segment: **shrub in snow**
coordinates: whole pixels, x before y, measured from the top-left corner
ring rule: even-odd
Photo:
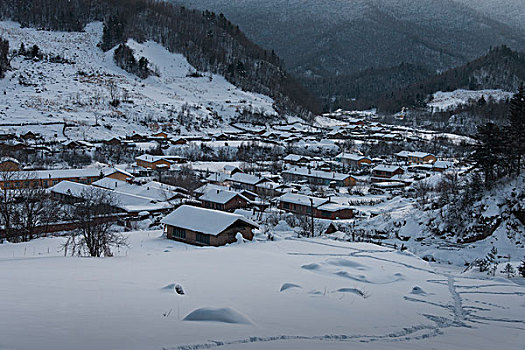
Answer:
[[[524,277],[525,277],[525,260],[522,260],[522,262],[520,266],[518,267],[518,271],[521,276]]]
[[[509,263],[507,263],[505,267],[501,272],[507,275],[507,278],[511,278],[515,276],[515,270],[513,266]]]

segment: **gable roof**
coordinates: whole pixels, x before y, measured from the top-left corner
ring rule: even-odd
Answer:
[[[116,190],[112,191],[108,189],[78,183],[69,181],[62,181],[49,189],[51,192],[61,194],[78,198],[82,198],[83,191],[94,190],[102,192],[111,192],[111,194],[115,200],[115,206],[127,212],[153,211],[167,209],[171,207],[169,203],[160,201],[156,201],[146,197],[129,193],[121,192]]]
[[[370,158],[358,154],[350,153],[341,153],[335,157],[337,158],[335,159],[345,159],[353,161],[358,161],[364,159],[369,159],[370,161]]]
[[[401,151],[395,154],[395,155],[401,158],[406,158],[410,157],[419,158],[424,158],[428,156],[432,156],[432,154],[426,152],[414,151]]]
[[[302,205],[303,206],[312,206],[311,198],[313,202],[313,207],[315,208],[329,202],[329,199],[325,198],[314,197],[300,194],[292,193],[289,192],[279,197],[279,201],[285,202]]]
[[[222,204],[228,203],[231,200],[237,196],[238,196],[244,199],[249,202],[249,199],[247,198],[243,195],[237,192],[226,190],[211,190],[204,193],[200,198],[199,196],[199,200]]]
[[[318,170],[310,169],[302,167],[297,167],[284,171],[283,170],[283,174],[288,174],[301,176],[315,178],[319,178],[328,180],[339,181],[343,181],[352,176],[346,174],[333,172],[329,172]]]
[[[402,169],[400,166],[380,164],[373,168],[372,171],[392,172],[393,172],[399,169],[403,170]]]
[[[170,214],[161,220],[161,223],[197,232],[216,236],[234,224],[238,222],[248,225],[255,228],[259,228],[257,224],[241,215],[229,213],[221,211],[186,205],[182,205]]]

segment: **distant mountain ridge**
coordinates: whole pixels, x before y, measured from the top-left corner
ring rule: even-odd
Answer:
[[[362,75],[371,69],[383,71],[391,69],[390,73],[385,74],[377,84],[395,87],[395,83],[390,80],[399,70],[400,65],[422,68],[411,79],[430,73],[441,72],[460,66],[485,54],[490,48],[505,45],[514,50],[525,51],[525,6],[522,0],[504,0],[496,2],[488,0],[475,1],[463,0],[274,0],[270,1],[248,0],[169,0],[192,8],[207,9],[223,13],[236,23],[252,40],[269,49],[273,49],[284,61],[286,67],[300,81],[309,86],[312,93],[325,99],[341,99],[341,96],[330,96],[333,87],[331,82],[346,76],[362,80]],[[353,87],[343,93],[348,97],[355,89]],[[376,89],[372,88],[367,93],[375,93]]]
[[[479,90],[486,89],[499,89],[512,92],[516,91],[521,83],[525,82],[525,53],[514,51],[504,45],[490,50],[487,54],[466,64],[412,84],[404,88],[390,91],[369,100],[364,99],[358,102],[364,104],[373,104],[381,110],[387,112],[397,112],[404,106],[424,106],[429,95],[437,91],[453,91],[459,89]]]

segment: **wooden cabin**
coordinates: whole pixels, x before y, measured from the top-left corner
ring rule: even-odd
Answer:
[[[220,246],[235,242],[237,233],[240,233],[244,239],[253,240],[253,229],[259,228],[257,224],[241,215],[234,214],[221,211],[197,207],[186,205],[182,205],[162,220],[167,238],[199,246]]]

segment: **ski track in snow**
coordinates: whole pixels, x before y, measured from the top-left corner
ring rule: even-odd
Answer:
[[[444,277],[444,279],[426,280],[429,282],[447,286],[450,294],[451,304],[441,304],[416,298],[405,296],[405,300],[413,302],[425,303],[433,306],[450,310],[452,318],[448,318],[429,314],[422,314],[436,325],[416,325],[404,328],[398,331],[385,334],[368,335],[358,334],[331,334],[311,336],[289,335],[283,335],[263,337],[250,337],[234,340],[210,340],[206,343],[183,345],[172,347],[164,347],[163,350],[195,350],[261,342],[290,341],[315,341],[338,342],[367,342],[380,341],[388,342],[417,340],[444,335],[443,329],[454,327],[473,328],[466,323],[481,323],[485,321],[525,325],[525,319],[520,320],[514,319],[494,318],[477,315],[476,311],[486,312],[492,309],[470,306],[464,306],[461,294],[481,294],[514,295],[518,296],[525,295],[525,292],[508,292],[461,291],[457,289],[476,289],[488,287],[521,287],[518,285],[498,283],[479,285],[457,285],[453,275],[415,266],[401,262],[369,255],[371,253],[391,253],[393,250],[373,250],[361,249],[320,242],[300,240],[308,243],[322,245],[347,250],[353,250],[348,254],[326,254],[289,252],[288,255],[339,257],[364,257],[400,265],[407,268],[431,273]],[[481,301],[475,301],[487,306],[501,308],[505,307]],[[472,277],[462,276],[461,279],[475,280],[479,282],[484,281]],[[525,331],[525,327],[518,327],[508,326],[517,329]],[[317,268],[305,268],[309,270],[317,270]]]

